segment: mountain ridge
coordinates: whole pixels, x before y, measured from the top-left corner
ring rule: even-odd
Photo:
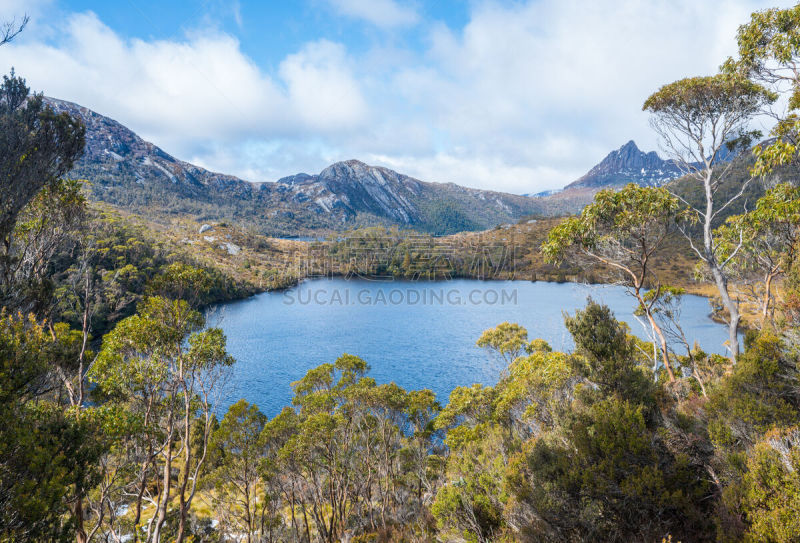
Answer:
[[[71,175],[88,179],[90,198],[137,211],[170,215],[188,213],[202,220],[234,220],[249,224],[270,235],[295,235],[322,230],[341,230],[368,225],[396,225],[439,234],[488,228],[529,215],[547,213],[547,205],[525,196],[469,188],[452,183],[436,183],[419,180],[383,167],[368,165],[355,159],[334,163],[315,175],[300,173],[271,182],[254,183],[234,176],[210,171],[174,157],[118,122],[81,105],[48,97],[47,103],[58,111],[65,111],[81,118],[88,128],[86,150]]]

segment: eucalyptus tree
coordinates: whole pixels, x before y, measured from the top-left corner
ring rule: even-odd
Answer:
[[[663,188],[646,188],[629,184],[620,191],[609,189],[601,191],[596,195],[593,203],[584,208],[580,215],[566,220],[551,230],[541,249],[548,261],[559,262],[568,251],[578,252],[620,273],[625,284],[638,302],[640,310],[646,317],[660,345],[662,363],[671,382],[675,380],[674,373],[670,363],[666,337],[654,316],[654,310],[662,286],[652,268],[653,260],[688,216],[680,201]],[[646,289],[650,285],[656,293],[646,296]]]
[[[272,524],[268,516],[271,499],[266,493],[266,487],[262,478],[261,462],[266,454],[265,440],[262,434],[267,419],[256,406],[241,400],[231,405],[213,435],[211,445],[213,460],[217,466],[209,476],[214,490],[213,500],[218,517],[237,533],[244,533],[247,542],[260,541],[265,538],[262,529],[265,525]]]
[[[289,536],[297,540],[332,542],[362,534],[389,533],[419,520],[426,504],[432,500],[437,475],[430,456],[442,453],[434,420],[441,409],[430,390],[406,391],[394,383],[379,385],[366,374],[368,366],[360,357],[344,354],[334,362],[313,368],[294,384],[294,408],[287,408],[264,425],[259,446],[263,454],[259,473],[273,511],[284,511],[286,515],[275,514],[272,518],[277,525],[266,536]]]
[[[42,313],[40,306],[50,300],[49,292],[41,287],[48,285],[47,267],[55,249],[59,247],[83,211],[84,206],[78,185],[63,179],[83,151],[85,142],[85,128],[79,120],[64,113],[58,115],[44,103],[41,95],[31,94],[24,79],[16,76],[12,70],[10,76],[4,76],[0,89],[0,305],[28,312],[32,310]]]
[[[523,353],[528,345],[528,333],[525,328],[516,323],[503,322],[494,328],[484,331],[476,342],[477,347],[486,348],[500,357],[507,366]]]
[[[714,233],[720,240],[723,253],[732,252],[739,248],[731,264],[733,270],[746,279],[748,275],[756,275],[758,286],[753,293],[758,301],[762,328],[770,317],[774,305],[773,282],[788,271],[797,257],[798,243],[800,239],[800,188],[787,184],[780,184],[767,192],[763,197],[758,200],[754,209],[744,214],[731,217]]]
[[[213,425],[212,404],[217,398],[233,359],[225,352],[225,338],[221,330],[214,328],[202,330],[204,322],[202,315],[183,300],[172,300],[160,297],[149,297],[143,301],[137,314],[123,320],[104,339],[102,350],[90,372],[90,378],[110,401],[123,405],[139,419],[139,468],[130,484],[134,502],[134,527],[138,525],[146,505],[150,516],[146,523],[145,541],[157,543],[163,540],[165,524],[173,502],[177,498],[178,531],[175,540],[182,541],[186,536],[188,513],[197,491],[197,485],[205,467]],[[172,472],[176,466],[181,467],[177,479]],[[134,529],[134,539],[138,538],[138,532]]]
[[[750,121],[768,105],[775,101],[778,96],[760,85],[736,74],[719,74],[713,76],[685,78],[663,86],[645,101],[643,109],[652,114],[651,124],[660,136],[670,156],[683,170],[689,179],[703,188],[703,204],[695,207],[686,202],[697,216],[702,227],[702,238],[696,242],[694,232],[687,228],[684,232],[692,248],[709,270],[728,315],[730,356],[734,364],[739,352],[738,334],[740,315],[737,302],[731,295],[729,287],[730,274],[728,268],[737,251],[738,247],[725,256],[721,255],[720,242],[714,234],[714,227],[721,214],[743,195],[752,178],[744,183],[730,197],[719,190],[728,177],[732,162],[723,160],[724,147],[729,149],[734,141],[744,145],[754,134],[748,131]]]
[[[759,175],[767,174],[777,166],[792,163],[797,165],[800,140],[800,4],[789,8],[773,8],[752,13],[750,21],[739,27],[737,34],[738,58],[729,58],[722,67],[726,73],[738,74],[765,85],[780,93],[788,95],[787,110],[782,113],[773,113],[778,121],[770,133],[776,138],[767,145],[755,147],[757,159],[753,172]]]
[[[284,462],[293,469],[299,487],[305,490],[302,500],[304,514],[308,513],[321,540],[330,543],[337,541],[344,535],[348,519],[359,503],[359,475],[368,474],[370,469],[362,469],[361,460],[371,458],[359,445],[358,430],[364,414],[350,398],[363,387],[374,387],[374,380],[364,377],[368,367],[365,361],[355,356],[344,354],[332,364],[324,364],[311,370],[299,381],[292,384],[296,394],[293,401],[299,409],[299,419],[296,433],[286,442],[281,452]]]

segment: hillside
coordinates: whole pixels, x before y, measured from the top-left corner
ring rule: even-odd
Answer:
[[[433,183],[421,181],[385,168],[371,166],[355,160],[335,163],[316,175],[298,174],[273,182],[253,183],[228,175],[213,172],[175,158],[116,121],[73,103],[47,98],[50,105],[59,111],[66,111],[81,118],[87,127],[87,144],[85,153],[72,172],[73,176],[90,180],[90,198],[134,211],[146,212],[148,216],[172,216],[189,215],[201,221],[231,220],[254,227],[265,234],[281,236],[295,236],[321,231],[336,231],[370,225],[398,225],[436,234],[483,229],[527,215],[543,213],[547,209],[540,201],[523,196],[467,188],[451,183]]]

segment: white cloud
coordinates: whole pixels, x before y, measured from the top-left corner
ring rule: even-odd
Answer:
[[[771,6],[774,2],[734,1],[723,2],[630,0],[593,2],[578,0],[547,0],[503,5],[493,2],[476,3],[467,26],[456,31],[442,25],[433,29],[425,66],[407,66],[396,72],[393,87],[402,90],[403,99],[417,106],[420,115],[433,119],[436,126],[449,135],[449,156],[467,155],[472,160],[497,167],[497,175],[478,167],[473,178],[482,186],[527,192],[560,186],[566,174],[579,176],[611,150],[633,138],[646,150],[657,148],[657,141],[640,106],[660,85],[682,77],[713,73],[726,56],[735,53],[735,33],[738,25],[747,21],[752,10]],[[426,156],[430,178],[447,178],[451,163]],[[509,169],[518,175],[500,175]]]
[[[0,49],[0,69],[7,72],[13,65],[33,89],[42,90],[48,95],[76,102],[116,119],[175,153],[189,153],[195,146],[217,141],[236,143],[251,138],[303,137],[336,127],[340,130],[350,129],[364,120],[366,108],[358,83],[349,71],[345,51],[338,45],[323,41],[308,43],[304,49],[284,60],[278,78],[271,78],[241,52],[238,41],[228,35],[216,32],[195,33],[184,41],[123,40],[91,13],[72,15],[63,30],[65,38],[54,46],[35,41],[21,41]]]
[[[41,10],[51,4],[53,0],[3,0],[1,5],[2,11],[1,15],[4,21],[9,18],[20,17],[26,14],[32,17],[39,14]]]
[[[323,40],[306,45],[300,52],[288,56],[280,65],[279,73],[288,86],[290,102],[295,105],[294,117],[308,126],[324,132],[333,131],[341,131],[366,119],[367,106],[360,92],[359,85],[350,74],[345,48],[339,44]]]
[[[255,180],[269,180],[301,171],[313,173],[335,160],[355,158],[385,165],[422,179],[524,193],[559,187],[581,175],[614,148],[633,138],[646,151],[657,147],[641,103],[662,84],[682,77],[713,73],[726,56],[735,52],[735,31],[753,10],[773,6],[774,0],[729,0],[722,2],[691,0],[535,0],[506,4],[487,1],[472,3],[468,25],[458,30],[435,24],[422,28],[427,37],[424,51],[398,45],[397,39],[379,40],[365,49],[348,49],[344,44],[315,38],[285,55],[272,72],[245,56],[236,38],[218,31],[197,31],[180,40],[124,40],[90,13],[70,15],[64,26],[27,34],[13,45],[0,48],[0,72],[14,65],[36,90],[77,102],[120,121],[175,155],[207,167]],[[388,0],[335,0],[340,13],[385,26],[413,23],[418,17],[415,11]]]
[[[364,20],[379,27],[396,27],[413,25],[418,22],[419,18],[418,14],[414,8],[401,4],[394,0],[327,0],[328,4],[341,15]]]

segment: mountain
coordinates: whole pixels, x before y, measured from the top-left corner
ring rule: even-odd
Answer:
[[[611,152],[599,163],[583,176],[566,186],[565,190],[577,188],[595,188],[599,189],[611,186],[621,186],[631,182],[644,186],[659,186],[670,180],[680,177],[684,173],[674,161],[661,159],[655,151],[645,153],[638,148],[632,139],[617,150]]]
[[[583,176],[559,190],[533,194],[532,197],[540,202],[544,209],[543,215],[572,214],[580,212],[592,200],[597,192],[606,188],[620,188],[628,183],[633,182],[643,186],[660,186],[682,176],[683,172],[674,161],[661,159],[656,152],[645,153],[631,140],[620,148],[610,153],[599,163],[592,168]]]
[[[74,103],[48,98],[48,103],[55,109],[80,117],[87,127],[87,149],[72,173],[72,177],[88,179],[90,198],[154,217],[189,214],[200,220],[231,220],[252,226],[269,235],[298,235],[323,230],[340,230],[369,225],[398,225],[438,234],[489,228],[528,215],[546,213],[547,207],[541,200],[518,195],[467,188],[451,183],[425,182],[382,167],[370,166],[356,160],[335,163],[316,175],[301,173],[272,182],[252,183],[233,176],[213,172],[173,157],[116,121]]]

